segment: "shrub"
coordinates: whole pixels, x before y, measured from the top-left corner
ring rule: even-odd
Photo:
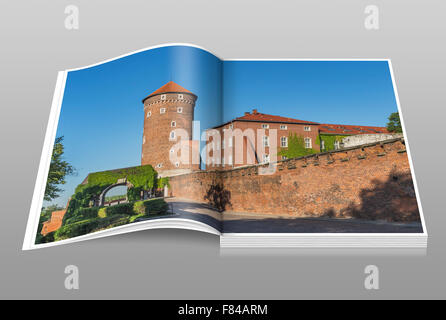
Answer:
[[[133,207],[133,203],[123,203],[125,204],[120,204],[108,207],[107,206],[105,211],[107,216],[116,215],[120,214],[133,215],[134,214]]]
[[[63,226],[55,232],[54,239],[57,241],[70,238],[75,237],[104,229],[112,228],[118,226],[126,224],[129,222],[129,215],[114,215],[114,216],[103,218],[97,218],[84,220]]]
[[[103,207],[99,209],[98,212],[98,216],[99,218],[103,218],[107,217],[106,209],[108,208],[105,207]]]
[[[129,223],[133,223],[135,220],[140,218],[147,217],[147,215],[145,214],[137,214],[139,215],[134,215],[129,218]]]
[[[43,236],[39,231],[36,236],[35,244],[49,243],[54,241],[54,238],[55,232],[48,233],[46,236]]]
[[[75,216],[81,216],[85,218],[86,219],[92,218],[96,218],[98,214],[99,208],[100,207],[92,207],[90,208],[79,208],[79,209],[75,211]]]
[[[136,214],[144,214],[149,215],[162,214],[168,211],[168,204],[162,199],[152,199],[150,200],[141,201],[134,203],[133,210]]]

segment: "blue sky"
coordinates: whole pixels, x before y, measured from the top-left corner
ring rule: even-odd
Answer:
[[[57,136],[64,136],[65,159],[76,168],[77,175],[67,177],[67,183],[61,187],[65,190],[53,203],[64,205],[76,187],[91,172],[134,166],[140,165],[144,113],[141,99],[171,80],[198,95],[195,110],[195,119],[200,121],[201,130],[221,124],[256,108],[261,112],[317,122],[385,126],[388,115],[397,109],[387,62],[320,62],[297,61],[292,62],[266,61],[227,61],[223,63],[211,54],[198,48],[178,46],[171,46],[146,51],[90,68],[69,73],[67,80],[57,132]],[[198,139],[198,132],[194,132],[194,139]]]
[[[398,111],[394,94],[389,67],[387,61],[232,61],[225,61],[224,66],[224,112],[223,117],[225,121],[229,121],[236,115],[241,116],[245,112],[257,108],[258,112],[323,123],[381,126],[386,126],[390,113]]]

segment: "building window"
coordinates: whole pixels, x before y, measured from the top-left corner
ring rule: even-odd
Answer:
[[[321,140],[321,149],[324,150],[325,150],[325,141],[323,140]]]
[[[312,148],[311,138],[306,137],[304,140],[305,144],[305,148],[308,149]]]
[[[162,94],[161,96],[161,100],[166,100],[166,94]]]
[[[284,160],[289,159],[285,156],[282,156],[282,160]]]
[[[334,144],[334,148],[335,150],[339,150],[340,148],[340,142],[339,141],[335,141]]]
[[[264,154],[263,157],[263,162],[265,163],[269,163],[270,159],[269,154]]]
[[[304,126],[304,131],[311,131],[311,127],[309,126]]]
[[[166,112],[166,108],[160,108],[160,114],[164,114]]]
[[[176,122],[174,121],[171,122],[171,127],[176,127]]]
[[[287,125],[280,125],[280,130],[287,130]]]
[[[175,165],[177,167],[179,167],[179,162],[176,162]]]
[[[162,163],[160,163],[155,166],[158,168],[162,168],[163,164],[162,166]]]
[[[183,94],[178,94],[178,98],[179,100],[183,100]]]
[[[263,136],[263,145],[264,147],[268,147],[269,145],[269,137],[267,136]]]
[[[171,131],[170,134],[169,139],[171,140],[175,140],[176,138],[175,131]]]
[[[262,126],[262,129],[269,129],[269,125],[267,124],[262,124],[261,128]]]
[[[287,137],[281,137],[281,147],[288,147],[288,142]]]
[[[182,113],[183,109],[182,107],[178,107],[177,109],[177,113]]]
[[[147,117],[148,119],[151,115],[151,111],[148,111],[147,113]]]

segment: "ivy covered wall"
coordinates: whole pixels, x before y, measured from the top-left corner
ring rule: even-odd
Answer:
[[[321,145],[321,150],[322,152],[335,150],[335,145],[334,147],[335,141],[343,142],[342,141],[342,139],[349,136],[350,135],[345,135],[321,134],[320,133],[319,138]],[[322,143],[323,140],[323,145]]]
[[[129,202],[132,202],[140,200],[141,191],[146,190],[150,190],[156,188],[162,188],[166,185],[169,186],[168,178],[162,178],[158,179],[157,173],[151,165],[140,166],[106,171],[91,173],[88,175],[84,182],[77,186],[69,204],[64,220],[76,215],[75,212],[80,209],[90,207],[93,201],[97,200],[102,191],[108,187],[119,182],[120,180],[124,181],[126,180],[128,184],[127,197]]]

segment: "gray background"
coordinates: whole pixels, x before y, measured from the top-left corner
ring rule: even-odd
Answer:
[[[445,9],[444,1],[231,1],[93,1],[3,1],[0,10],[1,57],[0,132],[1,150],[0,183],[0,298],[321,298],[445,298],[446,288],[444,246],[446,242],[444,202],[445,152],[443,134],[445,111]],[[359,250],[352,251],[298,250],[291,252],[246,252],[239,254],[220,254],[218,237],[190,231],[166,230],[148,231],[24,253],[21,248],[57,74],[59,70],[83,66],[149,46],[168,42],[190,42],[204,47],[224,58],[392,58],[393,65],[429,233],[429,245],[426,256],[403,251],[390,252]],[[374,3],[380,7],[380,31],[367,31],[364,27],[364,7]],[[380,269],[380,291],[364,290],[364,266],[375,263]],[[80,30],[70,32],[64,28],[64,7],[73,3],[80,8]],[[80,268],[80,291],[64,290],[64,266],[74,264]]]

